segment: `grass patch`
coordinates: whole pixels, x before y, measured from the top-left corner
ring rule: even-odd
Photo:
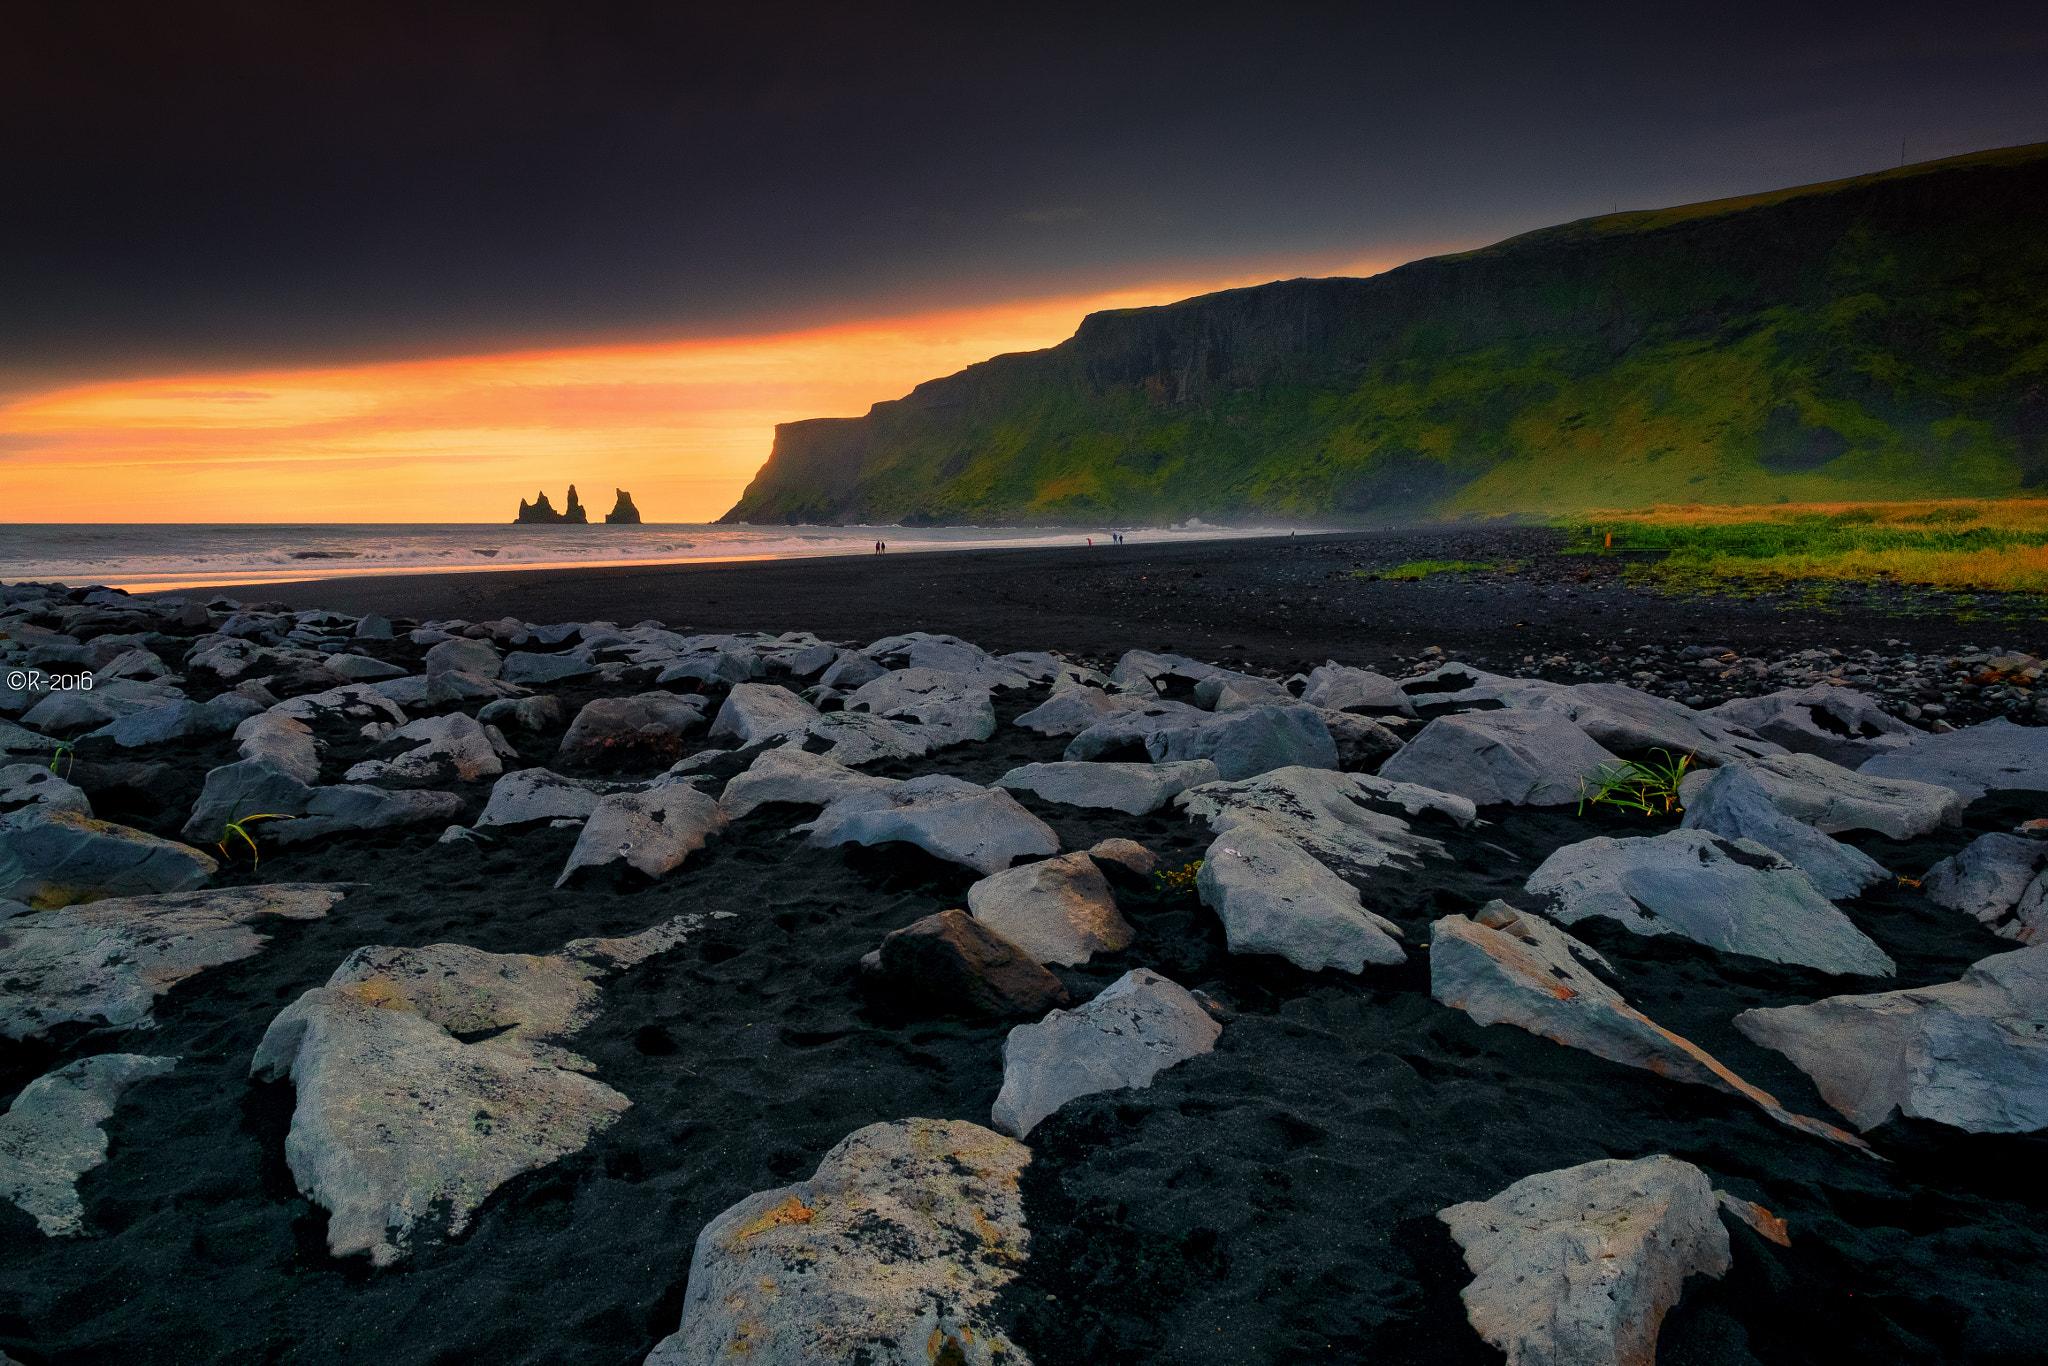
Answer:
[[[1378,577],[1392,580],[1414,582],[1437,573],[1484,572],[1499,569],[1513,570],[1516,566],[1512,563],[1503,566],[1490,562],[1479,562],[1436,560],[1422,560],[1405,563],[1383,572]],[[1353,577],[1366,577],[1371,576],[1365,571],[1359,571]]]
[[[1774,508],[1661,506],[1640,511],[1607,513],[1560,521],[1571,553],[1660,552],[1662,560],[1633,571],[1631,577],[1672,588],[1703,588],[1740,583],[1777,586],[1799,580],[1891,581],[1952,591],[2048,592],[2048,500],[1958,501],[1941,502],[1783,505]]]

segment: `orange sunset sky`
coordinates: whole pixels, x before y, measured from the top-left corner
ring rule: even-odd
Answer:
[[[614,486],[628,489],[647,522],[707,522],[727,510],[769,453],[776,422],[854,414],[991,355],[1044,348],[1065,339],[1089,311],[1164,303],[1206,292],[1298,274],[1372,274],[1418,252],[1383,259],[1272,263],[1114,290],[959,307],[772,334],[596,346],[314,368],[189,373],[71,385],[19,397],[0,408],[0,456],[11,520],[81,522],[509,522],[520,500],[545,489],[558,508],[573,482],[595,518],[611,507]]]

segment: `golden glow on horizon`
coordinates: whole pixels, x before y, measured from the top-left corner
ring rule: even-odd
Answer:
[[[51,522],[510,522],[519,501],[544,488],[558,508],[573,482],[596,520],[612,506],[614,486],[627,488],[650,522],[708,522],[728,509],[768,455],[775,424],[812,417],[851,415],[992,355],[1045,348],[1067,338],[1088,311],[1149,305],[1276,278],[1271,269],[1227,279],[1177,280],[1139,288],[940,311],[771,335],[381,363],[347,368],[241,372],[90,384],[42,393],[0,408],[0,520]],[[1396,261],[1325,266],[1317,274],[1368,274]]]

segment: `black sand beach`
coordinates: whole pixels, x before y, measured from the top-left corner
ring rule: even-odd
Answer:
[[[362,885],[322,920],[266,924],[268,948],[175,986],[146,1036],[68,1026],[48,1041],[0,1045],[0,1101],[56,1065],[98,1051],[178,1054],[177,1073],[132,1091],[109,1122],[110,1159],[79,1182],[93,1238],[55,1243],[0,1203],[0,1347],[28,1366],[310,1362],[442,1366],[481,1361],[635,1366],[678,1322],[693,1239],[708,1221],[745,1195],[809,1176],[826,1150],[863,1124],[915,1115],[988,1122],[1007,1023],[918,1015],[863,991],[857,962],[888,932],[960,901],[973,874],[904,846],[816,850],[786,832],[817,809],[769,806],[663,879],[596,877],[552,888],[576,831],[534,828],[489,847],[435,843],[440,827],[342,835],[236,864],[215,882],[346,881]],[[1152,1087],[1084,1097],[1033,1130],[1024,1194],[1033,1252],[1002,1317],[1039,1366],[1109,1363],[1499,1362],[1467,1324],[1457,1294],[1470,1278],[1436,1211],[1541,1171],[1605,1157],[1671,1153],[1790,1221],[1788,1249],[1733,1227],[1734,1270],[1720,1282],[1694,1279],[1658,1343],[1665,1366],[2037,1362],[2048,1294],[2048,1138],[1980,1135],[1897,1117],[1868,1135],[1884,1162],[1781,1128],[1733,1098],[1614,1064],[1433,1003],[1424,944],[1435,918],[1505,897],[1557,846],[1638,828],[1567,808],[1487,808],[1485,828],[1427,827],[1452,857],[1373,879],[1366,902],[1401,925],[1412,951],[1405,967],[1305,973],[1276,958],[1229,956],[1218,920],[1190,895],[1118,888],[1136,943],[1061,976],[1082,999],[1142,965],[1234,1009],[1217,1050],[1160,1074]],[[1583,659],[1624,635],[1765,649],[2026,644],[2030,626],[1782,610],[1772,603],[1674,602],[1579,578],[1583,561],[1546,561],[1549,532],[1508,530],[661,568],[346,580],[228,591],[235,597],[409,618],[664,621],[677,631],[802,630],[858,642],[913,629],[956,634],[994,651],[1052,649],[1111,663],[1126,648],[1166,649],[1280,670],[1328,659],[1386,669],[1428,645],[1497,663],[1567,647]],[[300,1197],[283,1158],[293,1087],[249,1082],[249,1058],[272,1017],[360,945],[458,942],[495,952],[548,953],[573,937],[630,933],[688,910],[735,914],[604,983],[605,1011],[576,1044],[633,1107],[580,1152],[501,1186],[461,1238],[424,1238],[390,1271],[326,1254],[326,1213]],[[1901,968],[1897,979],[1831,977],[1586,920],[1574,931],[1608,955],[1630,1000],[1802,1113],[1835,1117],[1804,1075],[1728,1023],[1740,1009],[1955,979],[1972,961],[2014,947],[1901,882],[1842,905]],[[872,771],[895,777],[938,771],[985,784],[1016,764],[1058,759],[1066,743],[1006,724],[1046,693],[998,693],[995,737]],[[1128,836],[1181,864],[1201,856],[1209,834],[1171,809],[1135,818],[1025,796],[1069,850]],[[1914,875],[1975,837],[2048,812],[2041,794],[1995,794],[1968,807],[1963,825],[1909,842],[1850,837],[1889,867]],[[174,835],[208,768],[236,757],[225,737],[161,746],[177,774],[110,815]],[[1426,554],[1434,559],[1535,556],[1538,570],[1517,583],[1384,583],[1350,576]],[[516,737],[523,765],[547,764],[556,736]],[[371,748],[335,739],[326,761],[338,772]],[[471,822],[490,791],[484,780],[459,788]],[[373,652],[415,665],[422,650],[401,639]],[[571,711],[605,689],[551,686]]]

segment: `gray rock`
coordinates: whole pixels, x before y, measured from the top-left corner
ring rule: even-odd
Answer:
[[[1771,756],[1743,765],[1782,813],[1829,835],[1855,829],[1873,830],[1896,839],[1909,839],[1946,825],[1958,825],[1963,802],[1952,789],[1915,781],[1880,777],[1848,770],[1811,754]],[[1680,786],[1681,804],[1690,806],[1710,776],[1703,770],[1689,774]]]
[[[898,781],[857,773],[826,755],[812,754],[791,746],[766,750],[754,759],[747,770],[729,780],[718,803],[728,820],[742,819],[764,804],[777,803],[824,806],[849,793],[872,791],[888,792],[899,785]]]
[[[1151,764],[1080,762],[1034,763],[1010,770],[996,780],[996,786],[1031,791],[1044,800],[1088,808],[1117,810],[1132,814],[1146,814],[1161,807],[1182,791],[1221,779],[1215,763],[1207,760]]]
[[[84,1209],[76,1190],[77,1177],[106,1161],[109,1140],[100,1125],[111,1116],[122,1093],[135,1083],[173,1071],[179,1059],[122,1053],[96,1055],[78,1060],[27,1083],[0,1122],[0,1196],[34,1217],[41,1232],[50,1238],[85,1236]]]
[[[968,677],[981,689],[1026,687],[1031,680],[1028,676],[997,659],[978,646],[953,636],[914,632],[870,643],[863,652],[869,658],[898,671],[920,669]]]
[[[1223,1029],[1190,992],[1170,980],[1143,968],[1131,970],[1092,1000],[1073,1010],[1053,1010],[1041,1022],[1012,1028],[1003,1047],[1004,1080],[992,1110],[992,1127],[1020,1139],[1067,1102],[1080,1096],[1119,1089],[1149,1087],[1158,1071],[1212,1050]]]
[[[1942,735],[1922,735],[1906,747],[1866,760],[1857,771],[1864,776],[1877,779],[1902,779],[1950,788],[1958,793],[1963,803],[1974,802],[1991,790],[2048,791],[2048,727],[2020,727],[2002,717]]]
[[[197,849],[73,811],[47,811],[31,806],[0,831],[0,896],[43,909],[111,896],[134,896],[186,890],[200,885],[220,867],[216,861]]]
[[[149,1028],[154,1000],[203,969],[251,956],[269,941],[249,924],[266,916],[302,920],[320,918],[347,894],[349,885],[292,883],[181,892],[166,895],[108,899],[44,911],[0,923],[0,977],[9,983],[0,1000],[0,1035],[17,1039],[39,1036],[58,1024],[77,1022]]]
[[[94,670],[96,677],[102,681],[117,679],[163,680],[180,682],[161,658],[149,649],[139,647],[126,650]],[[93,643],[98,645],[105,641],[104,637]]]
[[[367,721],[382,720],[398,725],[406,724],[408,718],[402,707],[383,690],[391,685],[358,684],[292,698],[277,704],[269,709],[270,714],[294,719],[317,725],[324,724],[352,729]]]
[[[1121,916],[1106,878],[1088,854],[1079,852],[997,872],[974,883],[968,890],[968,907],[974,919],[1023,950],[1034,962],[1072,967],[1086,964],[1096,952],[1116,952],[1130,945],[1136,933]]]
[[[1908,745],[1923,733],[1888,714],[1870,697],[1845,686],[1818,684],[1804,689],[1782,690],[1759,697],[1738,698],[1708,710],[1705,714],[1736,725],[1794,752],[1812,754],[1852,769],[1871,758]]]
[[[317,783],[320,772],[319,750],[311,726],[304,721],[274,712],[265,712],[245,718],[234,730],[242,760],[265,760],[275,769],[305,784]]]
[[[821,685],[849,691],[884,675],[889,671],[860,652],[842,649],[837,655],[836,662],[826,668],[819,679]]]
[[[423,671],[429,677],[450,672],[470,673],[487,679],[499,678],[504,665],[498,651],[488,642],[459,636],[436,644],[425,653]]]
[[[1785,1054],[1815,1082],[1823,1097],[1861,1131],[1884,1123],[1894,1111],[1980,1133],[2032,1133],[2048,1127],[2048,943],[1980,959],[1956,982],[1877,994],[1832,997],[1806,1005],[1747,1010],[1736,1017],[1735,1026],[1752,1041]]]
[[[479,699],[519,698],[530,691],[521,685],[461,670],[451,670],[440,674],[411,676],[379,681],[369,685],[380,695],[401,706],[417,709],[429,709],[459,704]]]
[[[1336,769],[1339,757],[1326,725],[1314,708],[1258,706],[1220,716],[1204,716],[1200,721],[1156,730],[1146,738],[1146,747],[1154,762],[1211,759],[1225,781],[1238,781],[1279,768],[1295,766]]]
[[[1897,965],[1813,886],[1805,874],[1769,848],[1746,839],[1730,840],[1703,830],[1679,829],[1655,837],[1595,838],[1555,850],[1526,882],[1529,894],[1549,900],[1549,917],[1568,925],[1592,915],[1614,919],[1640,935],[1674,933],[1720,950],[1837,973],[1893,975]]]
[[[216,636],[196,641],[183,663],[187,672],[200,671],[211,672],[226,683],[246,677],[260,677],[278,667],[279,657],[276,651],[264,648],[249,640]]]
[[[134,748],[160,744],[177,739],[217,735],[232,732],[246,719],[261,712],[262,708],[253,701],[230,694],[224,694],[213,701],[200,703],[182,700],[132,713],[119,718],[92,734],[94,738],[105,738],[122,748]]]
[[[1310,973],[1332,967],[1357,975],[1367,962],[1388,965],[1406,962],[1399,926],[1363,907],[1357,890],[1283,835],[1249,825],[1222,836],[1211,844],[1195,881],[1203,904],[1216,911],[1225,927],[1232,954],[1273,954]]]
[[[291,816],[303,815],[317,788],[282,770],[271,758],[261,756],[210,769],[190,817],[180,832],[185,839],[202,845],[223,839],[225,822],[256,814]]]
[[[56,750],[57,742],[50,737],[27,730],[8,721],[0,720],[0,755],[49,754]]]
[[[1567,1047],[1678,1081],[1704,1085],[1750,1100],[1777,1122],[1806,1133],[1863,1150],[1867,1143],[1826,1123],[1786,1111],[1776,1098],[1742,1079],[1699,1046],[1659,1026],[1591,972],[1589,964],[1612,970],[1602,955],[1537,915],[1518,911],[1496,899],[1470,919],[1458,914],[1439,919],[1431,928],[1430,963],[1432,997],[1442,1005],[1464,1011],[1480,1026],[1508,1023]]]
[[[808,734],[811,725],[820,715],[815,709],[787,689],[771,684],[741,683],[733,686],[709,729],[709,737],[733,736],[743,748],[780,739],[800,738]]]
[[[127,716],[184,701],[183,692],[169,684],[114,680],[85,691],[51,691],[23,714],[23,724],[38,727],[48,734],[62,735],[95,729]]]
[[[810,724],[810,734],[831,746],[825,753],[835,761],[850,766],[882,760],[916,758],[953,742],[949,732],[914,723],[889,719],[863,712],[836,711],[821,715]]]
[[[405,782],[442,784],[499,776],[504,766],[485,728],[468,715],[458,712],[411,721],[389,734],[378,746],[378,752],[391,756],[368,759],[353,766],[343,775],[351,783]]]
[[[1109,689],[1113,684],[1108,676],[1056,653],[1048,652],[1016,652],[998,657],[1000,662],[1034,682],[1051,682],[1054,693],[1074,686],[1086,686],[1096,689]]]
[[[1205,678],[1194,687],[1193,694],[1197,705],[1215,713],[1226,713],[1261,706],[1299,706],[1298,699],[1278,680],[1232,674],[1218,673]]]
[[[1140,878],[1149,876],[1158,866],[1160,860],[1157,855],[1137,842],[1122,838],[1110,838],[1098,842],[1085,852],[1099,863],[1113,864]]]
[[[704,727],[702,696],[679,697],[661,691],[622,699],[607,698],[594,700],[581,708],[558,748],[554,761],[557,768],[604,766],[666,765],[681,759],[686,736]]]
[[[1553,712],[1496,710],[1446,716],[1431,721],[1414,739],[1381,766],[1381,776],[1467,797],[1477,804],[1556,805],[1577,803],[1596,786],[1602,772],[1624,768],[1623,760],[1594,742],[1565,715]]]
[[[1922,884],[1926,897],[1937,905],[1969,914],[1998,935],[2030,944],[2048,930],[2048,841],[2001,833],[1984,834],[1959,853],[1934,865],[1923,877]]]
[[[1119,688],[1146,698],[1163,693],[1175,685],[1192,686],[1212,676],[1231,672],[1184,656],[1132,649],[1121,656],[1111,675],[1112,682]]]
[[[807,1366],[831,1362],[869,1362],[876,1366],[1029,1366],[1028,1359],[1005,1334],[996,1316],[996,1298],[1026,1259],[1028,1239],[1017,1176],[1032,1158],[1028,1148],[969,1122],[914,1118],[860,1128],[828,1152],[809,1181],[748,1196],[711,1221],[698,1236],[690,1266],[680,1326],[649,1353],[644,1366],[689,1366],[742,1359],[751,1366]]]
[[[92,814],[91,803],[85,792],[57,775],[47,764],[22,764],[0,766],[0,828],[16,823],[16,816],[24,823],[32,822],[35,812],[65,811],[87,816]]]
[[[857,688],[844,701],[844,711],[864,711],[887,718],[913,717],[931,734],[943,737],[942,745],[987,740],[995,731],[995,715],[987,684],[975,675],[943,672],[926,668],[910,668],[885,675]]]
[[[1377,869],[1418,867],[1424,857],[1448,858],[1440,842],[1415,834],[1407,821],[1383,809],[1392,806],[1415,814],[1432,808],[1468,824],[1475,816],[1469,800],[1379,778],[1292,766],[1236,783],[1215,783],[1189,790],[1174,799],[1190,818],[1205,819],[1212,834],[1229,836],[1251,828],[1280,835],[1350,882],[1362,882]]]
[[[1679,1301],[1688,1275],[1723,1276],[1733,1263],[1711,1180],[1697,1167],[1661,1153],[1632,1161],[1605,1159],[1521,1179],[1487,1200],[1453,1205],[1437,1213],[1461,1247],[1475,1279],[1461,1294],[1472,1326],[1488,1343],[1505,1352],[1509,1366],[1650,1366],[1665,1313]]]
[[[559,699],[551,695],[538,695],[519,699],[498,699],[488,703],[478,711],[477,718],[480,723],[502,727],[513,727],[533,733],[543,732],[563,725],[565,718],[563,706]]]
[[[998,1016],[1039,1015],[1068,1001],[1066,989],[1033,955],[962,910],[950,909],[921,919],[886,936],[874,957],[874,985],[930,1010]]]
[[[1320,708],[1308,708],[1322,720],[1336,748],[1339,769],[1348,772],[1373,772],[1382,767],[1386,759],[1401,749],[1405,743],[1401,736],[1388,726],[1356,714]]]
[[[1366,670],[1342,666],[1332,661],[1311,671],[1301,697],[1304,704],[1329,710],[1377,715],[1389,713],[1412,717],[1416,715],[1413,702],[1394,680]]]
[[[724,832],[728,823],[717,802],[684,780],[664,777],[643,791],[604,797],[591,812],[555,886],[563,887],[578,870],[621,862],[651,877],[660,877],[683,863],[689,854],[702,848],[712,836]]]
[[[1779,854],[1805,873],[1820,894],[1833,900],[1858,896],[1865,888],[1888,880],[1891,874],[1867,854],[1783,813],[1748,770],[1733,765],[1708,771],[1684,787],[1684,815],[1680,827],[1708,832],[1732,841],[1751,840]]]
[[[394,678],[405,676],[407,671],[401,667],[364,655],[344,653],[335,653],[326,657],[325,666],[347,678],[360,681],[370,681]]]
[[[600,801],[617,793],[641,790],[644,785],[613,783],[564,777],[545,768],[537,767],[508,772],[496,781],[483,813],[475,823],[479,827],[515,825],[538,820],[587,820]]]
[[[261,837],[279,845],[299,844],[337,833],[402,826],[439,824],[461,814],[463,799],[454,793],[428,790],[394,792],[368,785],[337,785],[308,789],[302,810],[292,819],[264,823],[260,830]]]
[[[517,651],[505,656],[498,677],[507,682],[522,684],[543,684],[569,678],[583,677],[598,672],[594,665],[565,654],[551,654]]]
[[[352,635],[360,639],[392,639],[394,634],[390,620],[378,614],[371,614],[358,619]]]
[[[940,858],[963,864],[987,876],[1008,868],[1016,857],[1049,855],[1059,852],[1057,835],[1002,790],[985,788],[945,775],[934,774],[907,781],[889,789],[855,791],[835,799],[815,821],[795,828],[809,833],[809,844],[819,848],[851,843],[871,845],[893,841],[907,841]]]
[[[1144,711],[1148,704],[1141,698],[1101,691],[1094,687],[1076,686],[1054,691],[1047,701],[1017,717],[1013,723],[1047,736],[1077,736],[1103,722],[1126,713]]]

